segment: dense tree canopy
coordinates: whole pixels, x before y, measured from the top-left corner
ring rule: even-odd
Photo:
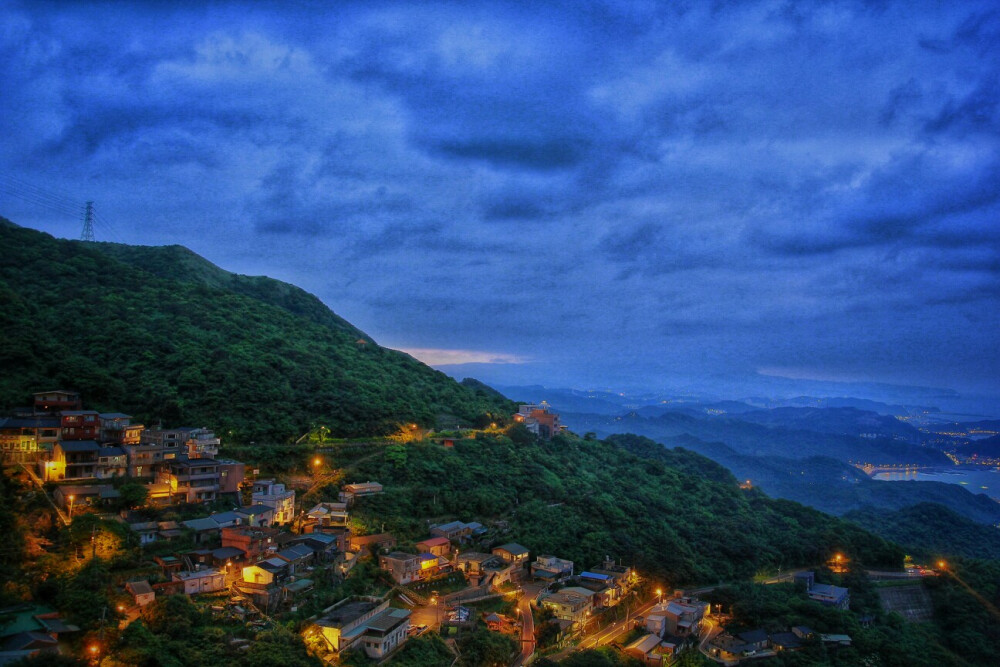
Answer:
[[[429,426],[504,420],[514,409],[513,404],[479,383],[460,384],[403,353],[380,347],[303,290],[269,279],[228,274],[181,247],[147,248],[59,240],[0,219],[0,242],[6,255],[0,269],[0,368],[0,409],[27,404],[32,392],[55,388],[80,390],[88,407],[128,412],[149,423],[172,425],[210,425],[236,440],[266,439],[284,443],[321,424],[334,436],[391,434],[402,421]]]
[[[648,460],[625,451],[613,443],[560,435],[550,441],[514,442],[510,437],[483,435],[480,439],[460,441],[452,449],[424,442],[386,448],[359,463],[355,474],[384,483],[385,493],[361,499],[355,517],[376,532],[383,525],[401,537],[418,539],[426,535],[428,522],[458,518],[508,526],[506,533],[495,530],[490,539],[516,541],[536,553],[549,553],[573,560],[583,567],[590,567],[609,555],[638,567],[644,574],[674,585],[737,579],[765,570],[818,563],[840,550],[866,563],[902,566],[902,550],[852,524],[792,502],[772,499],[755,490],[743,490],[719,466],[691,452],[666,451],[666,460]]]

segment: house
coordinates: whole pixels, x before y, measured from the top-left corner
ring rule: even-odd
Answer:
[[[164,574],[168,576],[175,572],[181,571],[183,567],[183,563],[175,556],[171,556],[154,556],[153,559],[161,568]]]
[[[454,564],[455,569],[469,576],[484,575],[491,565],[495,567],[503,562],[499,556],[471,551],[457,554]]]
[[[221,529],[221,543],[223,547],[235,547],[245,553],[248,562],[254,563],[271,554],[275,549],[275,539],[278,533],[278,529],[243,525],[227,527]]]
[[[736,636],[747,645],[751,647],[753,651],[758,651],[766,649],[769,645],[769,637],[767,632],[762,629],[756,629],[737,634]]]
[[[128,475],[136,479],[151,480],[155,478],[155,466],[165,459],[165,453],[162,445],[150,443],[131,445],[126,448]]]
[[[771,647],[777,651],[794,651],[802,648],[804,644],[804,640],[793,632],[784,632],[780,633],[775,633],[770,636]]]
[[[589,590],[595,594],[594,602],[596,607],[610,607],[615,605],[619,601],[622,591],[615,583],[614,578],[609,575],[584,571],[577,578],[580,586]]]
[[[127,457],[126,452],[121,446],[101,446],[98,451],[98,458],[95,476],[99,479],[104,479],[116,477],[124,477],[127,473]]]
[[[382,548],[389,549],[395,546],[396,542],[395,538],[389,533],[382,533],[378,534],[359,536],[351,536],[349,540],[349,550],[356,552],[366,548],[375,550]]]
[[[155,600],[155,592],[146,580],[141,581],[129,582],[125,585],[126,590],[132,597],[136,606],[143,607]]]
[[[548,439],[566,429],[560,422],[559,415],[553,411],[548,403],[544,401],[540,404],[533,404],[521,405],[518,412],[513,418],[515,422],[522,423],[533,433],[541,438]]]
[[[312,524],[310,528],[315,529],[315,526],[326,528],[347,528],[349,525],[349,514],[346,503],[321,502],[305,513],[304,522],[308,524]],[[302,532],[311,532],[311,530],[304,530]]]
[[[284,599],[293,601],[300,598],[305,594],[311,591],[314,587],[314,583],[311,579],[305,578],[301,578],[285,583],[281,589],[281,594]]]
[[[434,554],[435,556],[446,557],[451,553],[451,545],[449,540],[443,537],[432,537],[416,543],[416,547],[419,551]]]
[[[295,538],[294,543],[303,545],[312,551],[316,560],[323,562],[331,560],[335,557],[338,551],[344,551],[343,546],[345,546],[339,536],[320,532],[313,532],[308,534]]]
[[[72,513],[72,508],[81,508],[87,506],[95,506],[105,501],[115,498],[119,495],[111,484],[94,484],[90,485],[60,485],[53,492],[53,498],[56,504]]]
[[[316,621],[313,628],[307,629],[307,634],[318,633],[329,649],[338,655],[352,648],[361,648],[370,658],[381,659],[405,642],[409,625],[409,610],[390,608],[389,601],[366,597],[346,599],[324,611],[323,616]]]
[[[450,540],[457,540],[470,534],[471,531],[464,522],[456,521],[431,527],[430,531],[432,535]]]
[[[431,577],[438,572],[438,557],[429,553],[416,555],[399,552],[393,552],[379,557],[379,567],[388,572],[395,582],[403,585]]]
[[[159,529],[158,523],[154,521],[148,522],[138,522],[128,524],[130,529],[139,536],[140,547],[157,541]]]
[[[186,528],[193,531],[195,535],[194,539],[196,544],[203,544],[211,541],[221,534],[221,528],[211,517],[202,518],[183,521],[182,525]]]
[[[211,551],[211,562],[213,566],[222,569],[228,573],[234,568],[246,563],[246,553],[240,549],[235,547],[220,547]]]
[[[548,582],[560,581],[573,575],[574,563],[551,555],[539,555],[534,562],[530,563],[530,573],[533,578]]]
[[[122,413],[102,413],[98,415],[100,430],[99,440],[103,443],[112,443],[120,445],[135,445],[139,444],[144,426],[140,424],[132,424],[130,415]]]
[[[81,395],[77,392],[62,390],[53,390],[49,391],[37,392],[33,394],[34,398],[33,408],[35,412],[54,414],[58,414],[64,410],[73,411],[82,409]]]
[[[581,626],[591,614],[593,609],[592,597],[587,590],[582,594],[574,589],[563,589],[541,599],[539,604],[544,608],[552,610],[553,618],[570,621]]]
[[[668,601],[663,605],[662,612],[664,620],[663,627],[663,635],[675,636],[684,638],[693,635],[697,635],[701,620],[709,613],[709,604],[694,598],[687,597]]]
[[[815,583],[815,573],[811,571],[795,573],[794,579],[796,583],[803,583],[810,599],[825,605],[847,610],[850,605],[850,596],[849,589],[832,585]]]
[[[267,586],[277,585],[287,580],[291,573],[289,562],[275,556],[255,563],[255,564],[244,567],[242,571],[242,578],[245,583]]]
[[[647,634],[638,638],[629,644],[624,649],[624,653],[633,657],[641,661],[646,665],[661,665],[666,663],[672,651],[664,647],[659,636],[652,634]]]
[[[640,579],[634,569],[628,566],[617,564],[612,559],[606,559],[600,566],[591,568],[590,572],[596,574],[602,574],[610,576],[615,585],[623,592],[628,590],[635,586]]]
[[[87,479],[96,477],[100,446],[95,440],[73,440],[57,442],[53,447],[51,471],[49,475],[50,479],[59,480]]]
[[[165,450],[175,456],[184,456],[190,458],[213,458],[217,454],[220,441],[208,428],[181,427],[173,429],[146,429],[141,436],[141,442],[160,445]]]
[[[235,511],[227,511],[225,512],[219,512],[211,514],[208,518],[215,522],[220,528],[233,526],[241,524],[244,517],[239,513]]]
[[[221,441],[212,431],[204,427],[199,428],[193,428],[187,431],[187,437],[184,442],[187,456],[191,458],[216,458]]]
[[[506,562],[514,565],[517,567],[523,566],[528,561],[529,555],[529,550],[521,545],[514,543],[507,543],[492,549],[492,553],[500,557]]]
[[[339,500],[349,506],[354,504],[355,498],[382,493],[384,487],[379,483],[371,481],[363,483],[354,483],[345,485],[339,493]]]
[[[100,435],[100,428],[99,413],[95,411],[79,410],[64,410],[60,412],[61,425],[61,433],[60,440],[65,441],[96,441]]]
[[[241,507],[233,512],[241,517],[244,524],[251,526],[259,526],[264,527],[272,525],[274,521],[275,512],[274,508],[269,505],[257,503],[253,505]]]
[[[179,458],[164,461],[157,469],[156,482],[169,485],[171,498],[176,502],[194,503],[215,500],[219,491],[219,464],[212,459],[202,458],[197,459]]]
[[[366,630],[362,638],[362,646],[367,656],[378,661],[387,656],[406,641],[410,623],[410,611],[406,609],[388,608],[368,621]]]
[[[295,511],[295,490],[286,490],[285,485],[278,483],[272,479],[262,479],[254,482],[251,496],[253,505],[261,504],[268,505],[274,509],[274,515],[271,523],[288,524],[294,519]]]
[[[203,593],[217,592],[225,589],[225,574],[219,570],[211,569],[205,569],[201,570],[176,572],[172,573],[171,580],[183,583],[183,592],[188,595],[193,595]]]
[[[58,613],[45,606],[29,603],[24,603],[0,609],[0,618],[5,619],[0,631],[0,664],[7,664],[44,653],[55,653],[58,640],[65,634],[79,632],[80,628],[65,622]]]
[[[59,439],[60,421],[59,417],[50,417],[33,415],[25,417],[0,418],[0,452],[5,462],[12,463],[38,462],[39,472],[46,482],[50,477],[51,462],[44,460]]]
[[[40,631],[27,631],[12,634],[4,637],[0,646],[0,664],[9,664],[44,653],[51,654],[58,654],[58,641],[55,637]]]
[[[158,538],[166,540],[172,540],[183,536],[184,532],[179,523],[175,521],[162,521],[157,523],[158,529]]]
[[[737,662],[745,658],[754,656],[766,646],[767,640],[766,632],[763,637],[763,644],[760,640],[760,634],[763,630],[758,630],[734,636],[725,632],[717,636],[708,642],[707,649],[710,655],[726,662]],[[758,641],[747,641],[744,636]]]
[[[276,557],[280,558],[288,562],[292,575],[297,569],[306,567],[313,561],[315,554],[313,550],[301,543],[296,545],[292,545],[276,553]]]
[[[229,459],[216,459],[219,469],[219,494],[238,494],[240,485],[244,482],[246,465],[241,462]]]

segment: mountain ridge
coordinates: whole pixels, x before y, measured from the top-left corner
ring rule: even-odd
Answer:
[[[105,410],[127,411],[144,420],[161,420],[168,425],[210,425],[238,440],[287,441],[322,423],[335,436],[391,435],[404,423],[452,426],[505,420],[517,407],[482,385],[461,384],[401,352],[382,347],[302,289],[265,277],[248,277],[229,273],[181,246],[139,247],[63,240],[5,221],[0,230],[6,260],[0,270],[0,325],[6,333],[0,343],[0,365],[7,371],[0,380],[0,409],[26,404],[32,392],[57,386],[81,391],[86,405]]]

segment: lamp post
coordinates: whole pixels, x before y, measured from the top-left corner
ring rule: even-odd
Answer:
[[[72,520],[73,509],[73,505],[75,498],[76,497],[72,494],[71,493],[68,497],[69,501],[69,515],[68,513],[69,520]]]
[[[658,587],[655,592],[656,592],[657,598],[657,604],[660,604],[662,600],[662,590]]]

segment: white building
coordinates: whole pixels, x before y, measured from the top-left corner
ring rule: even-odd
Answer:
[[[285,485],[276,482],[272,479],[263,479],[254,482],[252,493],[252,501],[253,505],[262,504],[272,507],[275,511],[272,524],[287,524],[293,522],[295,509],[295,490],[286,490]]]
[[[184,593],[190,595],[205,593],[216,592],[225,589],[225,574],[218,570],[210,569],[185,572],[174,572],[171,580],[184,582]]]

